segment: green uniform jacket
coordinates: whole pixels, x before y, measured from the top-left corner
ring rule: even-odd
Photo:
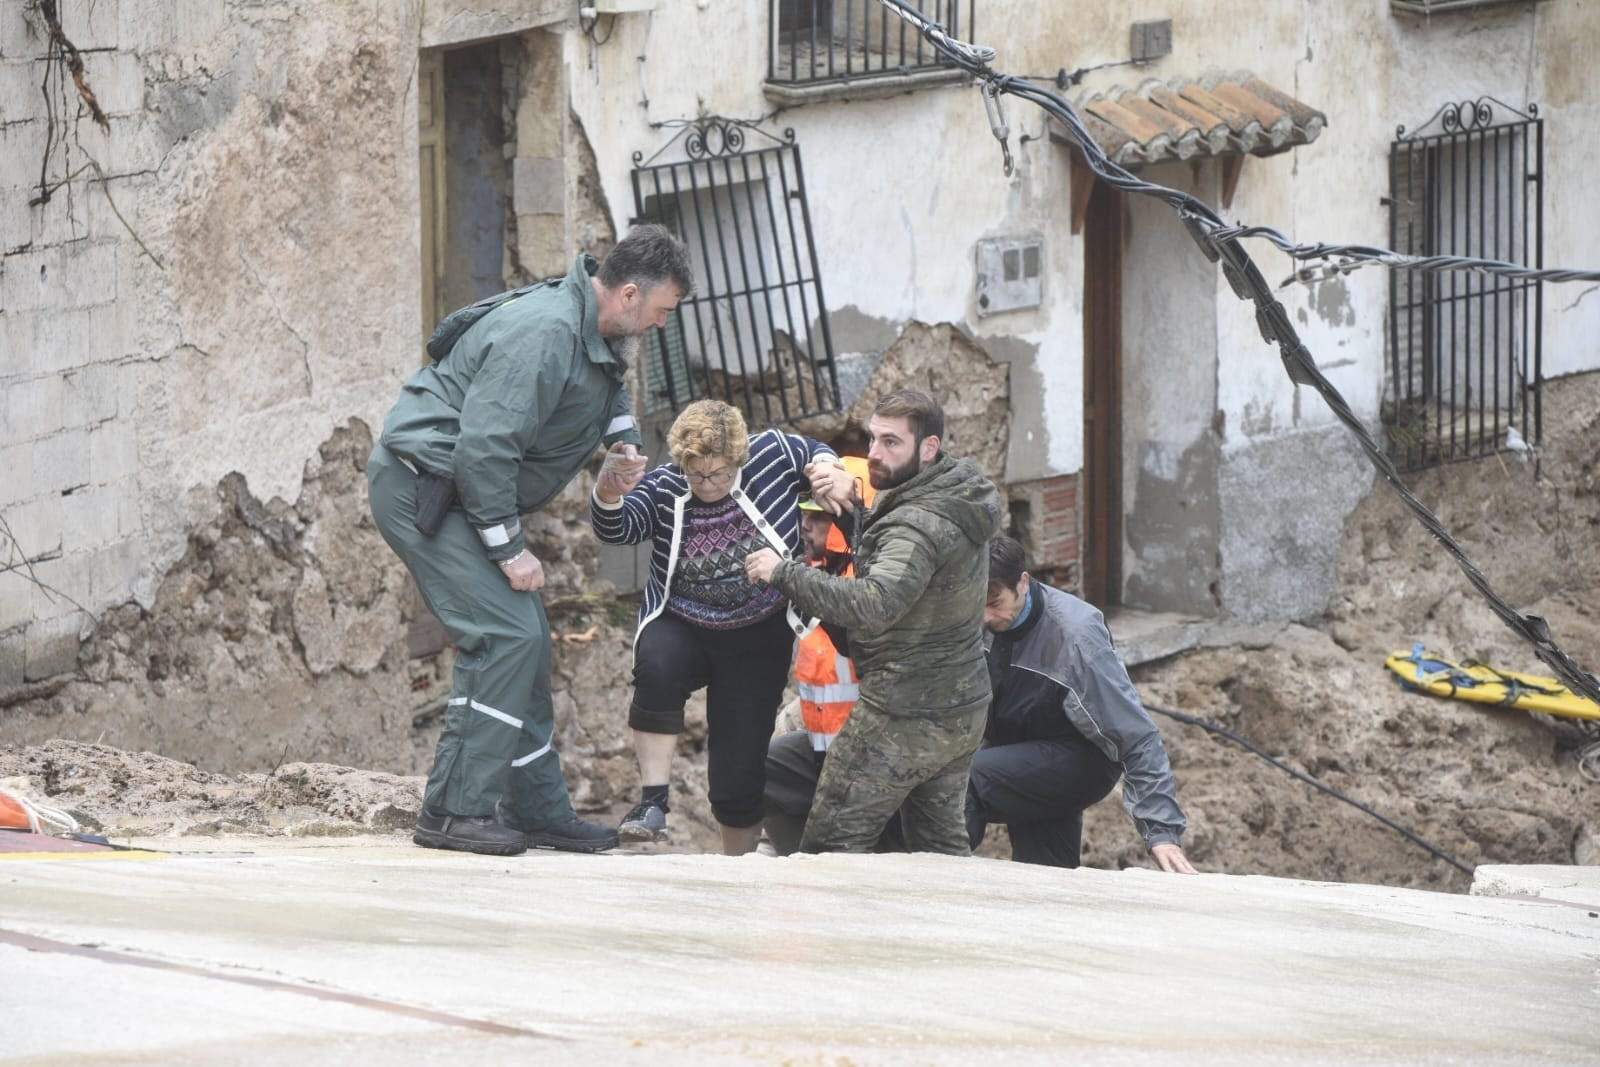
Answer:
[[[542,507],[565,487],[599,446],[619,441],[641,443],[625,381],[627,366],[598,333],[598,311],[590,280],[598,265],[591,257],[581,255],[567,276],[496,307],[463,334],[444,361],[419,370],[406,384],[385,421],[381,443],[413,467],[454,479],[460,503],[490,558],[497,561],[515,557],[525,547],[518,516]]]
[[[770,580],[805,614],[817,616],[847,629],[851,654],[860,676],[860,700],[892,716],[929,717],[968,711],[975,702],[989,702],[990,686],[983,648],[983,613],[987,595],[988,563],[987,541],[999,530],[1000,500],[997,490],[971,459],[957,460],[942,454],[907,483],[879,493],[864,521],[852,579],[834,578],[797,560],[782,561]]]

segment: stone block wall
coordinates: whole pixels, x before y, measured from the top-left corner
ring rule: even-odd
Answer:
[[[145,527],[138,501],[138,446],[131,422],[136,350],[130,307],[135,296],[138,252],[116,210],[137,216],[133,206],[151,183],[152,134],[142,121],[146,81],[138,58],[121,50],[122,42],[143,32],[126,2],[61,5],[62,30],[83,52],[84,75],[108,121],[108,132],[83,115],[71,79],[52,60],[43,18],[19,0],[0,1],[0,393],[0,691],[75,668],[80,633],[93,618],[85,608],[129,599]]]

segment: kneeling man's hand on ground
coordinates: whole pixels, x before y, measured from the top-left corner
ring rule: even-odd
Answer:
[[[764,583],[769,582],[776,568],[781,561],[781,557],[772,549],[767,548],[748,554],[743,563],[748,581]]]
[[[1199,873],[1192,865],[1179,845],[1170,842],[1153,845],[1150,852],[1161,870],[1168,873],[1191,874]]]

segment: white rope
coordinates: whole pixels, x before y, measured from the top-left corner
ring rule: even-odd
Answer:
[[[33,801],[12,790],[0,789],[0,794],[14,802],[20,807],[28,820],[30,832],[40,834],[48,833],[60,835],[67,835],[78,833],[81,828],[76,819],[65,810]]]
[[[1588,781],[1600,784],[1600,741],[1595,741],[1586,745],[1579,751],[1577,764],[1579,772]]]

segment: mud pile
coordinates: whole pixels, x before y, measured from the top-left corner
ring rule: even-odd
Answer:
[[[405,574],[367,519],[363,470],[371,436],[353,422],[320,447],[295,505],[254,499],[241,479],[225,479],[148,612],[132,603],[107,614],[84,649],[80,673],[0,705],[0,777],[25,776],[30,789],[117,833],[336,833],[406,828],[413,817],[448,690],[449,651],[416,654],[415,607]],[[1339,592],[1325,619],[1285,628],[1255,645],[1198,650],[1134,671],[1146,701],[1215,719],[1295,766],[1385,813],[1468,864],[1600,862],[1600,804],[1574,765],[1582,731],[1543,718],[1405,693],[1381,667],[1385,654],[1418,641],[1448,655],[1547,674],[1498,621],[1387,490],[1379,487],[1352,514],[1340,549]],[[1592,670],[1600,655],[1600,374],[1549,382],[1538,481],[1530,459],[1504,456],[1414,474],[1414,487],[1515,605],[1545,615],[1564,646]],[[1192,826],[1185,845],[1210,870],[1458,889],[1468,880],[1374,821],[1197,729],[1160,719]],[[610,819],[629,807],[637,787],[625,714],[629,693],[633,601],[596,579],[597,549],[586,525],[587,475],[529,526],[549,579],[546,598],[557,645],[553,681],[558,747],[579,810]],[[693,701],[675,770],[672,848],[713,848],[716,833],[705,800],[704,703]],[[1086,816],[1085,862],[1111,867],[1148,861],[1115,797]],[[1006,854],[1003,831],[993,832],[984,853]]]
[[[1592,734],[1561,720],[1406,693],[1382,667],[1384,656],[1418,642],[1458,660],[1469,658],[1540,676],[1550,673],[1472,591],[1464,576],[1387,488],[1379,484],[1349,518],[1340,551],[1338,592],[1326,618],[1311,627],[1289,626],[1269,645],[1197,651],[1133,672],[1146,701],[1214,719],[1296,767],[1378,810],[1466,863],[1600,863],[1600,788],[1577,773],[1575,752]],[[1544,396],[1545,437],[1537,461],[1511,454],[1419,472],[1409,478],[1414,490],[1441,518],[1497,589],[1520,610],[1545,616],[1563,647],[1591,671],[1600,664],[1600,374],[1549,381]],[[1376,822],[1200,730],[1159,718],[1192,824],[1188,846],[1208,869],[1464,890],[1469,880]],[[1086,818],[1086,860],[1103,866],[1142,861],[1131,825],[1112,800]]]

